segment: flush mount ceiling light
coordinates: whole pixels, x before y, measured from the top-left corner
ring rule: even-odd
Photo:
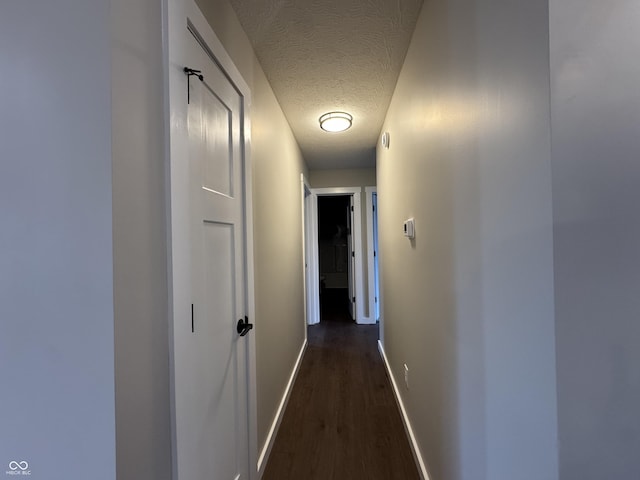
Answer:
[[[328,132],[341,132],[346,130],[350,128],[352,124],[353,117],[349,114],[345,112],[330,112],[323,115],[319,118],[320,126],[322,129]]]

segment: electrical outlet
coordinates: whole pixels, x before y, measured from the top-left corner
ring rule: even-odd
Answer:
[[[404,379],[406,388],[409,389],[409,369],[406,363],[404,365]]]

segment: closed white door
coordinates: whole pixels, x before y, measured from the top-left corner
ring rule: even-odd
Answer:
[[[192,33],[185,67],[200,71],[202,80],[196,74],[189,77],[188,113],[189,155],[180,161],[188,162],[189,202],[190,229],[189,233],[191,310],[187,322],[176,319],[174,335],[181,339],[175,346],[175,371],[176,447],[178,480],[248,480],[249,469],[247,336],[240,336],[237,329],[239,319],[244,322],[246,312],[245,251],[242,129],[242,98],[197,38]]]

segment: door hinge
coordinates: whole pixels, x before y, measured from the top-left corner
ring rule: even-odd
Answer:
[[[356,298],[354,295],[352,298],[352,302],[355,303],[356,299]]]
[[[376,297],[374,297],[375,300],[374,300],[376,304],[378,302],[378,298]]]
[[[355,257],[355,253],[356,252],[352,251],[352,257]]]
[[[377,252],[375,250],[373,253],[374,258],[375,257],[377,256]]]
[[[354,212],[354,208],[352,205],[350,208],[351,212]]]

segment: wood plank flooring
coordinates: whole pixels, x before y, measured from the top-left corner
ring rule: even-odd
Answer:
[[[263,480],[411,480],[419,477],[393,393],[377,348],[378,326],[356,325],[344,311],[323,303],[322,321],[319,325],[308,327],[308,346],[282,422],[263,476]]]

